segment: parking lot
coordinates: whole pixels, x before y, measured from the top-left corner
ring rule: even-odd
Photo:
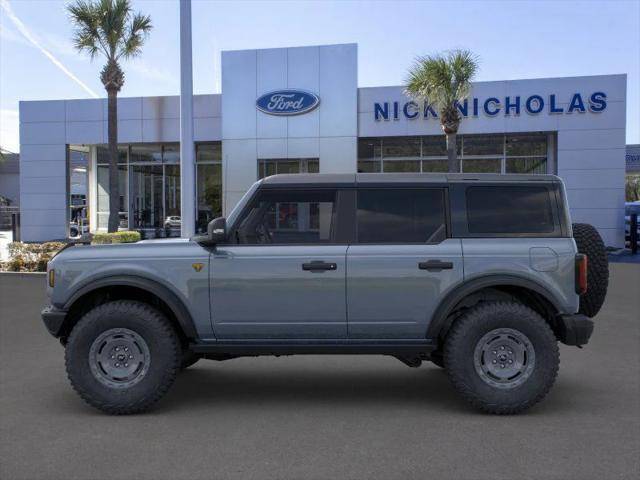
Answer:
[[[45,276],[0,274],[0,478],[5,479],[284,479],[400,479],[423,478],[488,479],[638,479],[640,469],[640,264],[611,264],[612,278],[606,305],[597,318],[593,341],[583,350],[562,346],[560,375],[548,398],[525,415],[506,417],[484,415],[471,410],[452,389],[443,371],[428,363],[414,370],[389,357],[310,356],[306,357],[238,359],[225,362],[201,362],[180,375],[172,390],[149,415],[109,417],[85,405],[69,386],[65,376],[62,346],[46,333],[39,316],[44,299]]]

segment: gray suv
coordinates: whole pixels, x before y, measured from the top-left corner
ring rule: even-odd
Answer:
[[[228,217],[210,221],[208,234],[190,239],[66,248],[48,263],[48,293],[51,305],[41,313],[48,331],[65,345],[67,373],[74,389],[90,404],[108,413],[123,414],[145,411],[166,393],[179,371],[201,359],[226,360],[244,356],[308,354],[379,354],[393,356],[412,368],[427,360],[445,369],[453,385],[472,405],[490,413],[506,414],[521,412],[542,399],[553,385],[559,366],[558,341],[579,347],[587,343],[593,330],[592,320],[604,301],[608,279],[607,259],[602,241],[593,226],[581,224],[571,225],[563,183],[555,176],[436,174],[275,175],[254,183]]]

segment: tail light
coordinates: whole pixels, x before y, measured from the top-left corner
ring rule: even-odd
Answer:
[[[587,271],[588,263],[588,259],[587,255],[583,254],[577,254],[575,257],[575,292],[579,295],[583,295],[587,290],[588,286]]]

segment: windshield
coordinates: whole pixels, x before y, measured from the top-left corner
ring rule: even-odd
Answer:
[[[247,202],[251,197],[258,187],[263,180],[258,180],[250,187],[233,209],[227,217],[226,222],[228,227],[232,226],[235,222],[242,209]]]

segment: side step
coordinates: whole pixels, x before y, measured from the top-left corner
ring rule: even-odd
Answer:
[[[400,340],[396,341],[380,340],[352,341],[346,340],[342,341],[336,340],[327,341],[319,340],[309,341],[257,340],[250,340],[232,341],[222,340],[214,342],[201,342],[193,343],[189,346],[195,353],[204,354],[238,356],[255,356],[313,354],[337,355],[346,354],[374,355],[376,354],[397,356],[407,358],[427,356],[438,347],[436,343],[428,340]]]

